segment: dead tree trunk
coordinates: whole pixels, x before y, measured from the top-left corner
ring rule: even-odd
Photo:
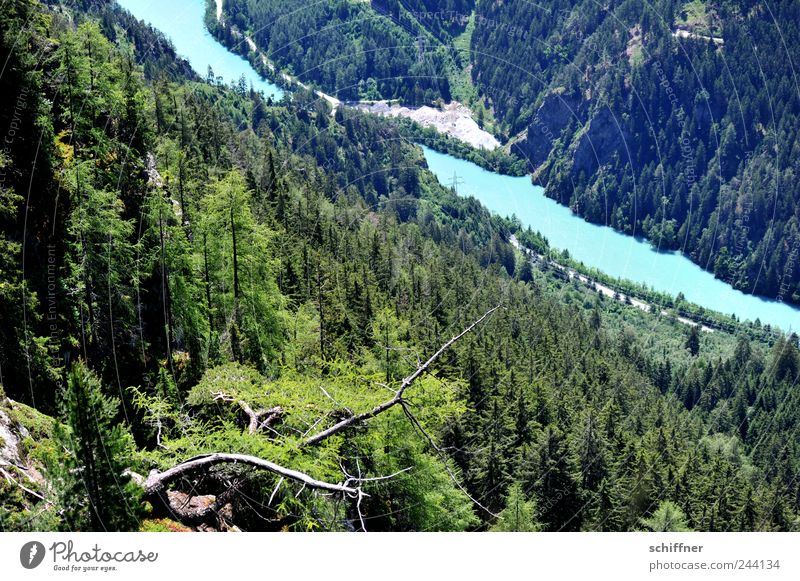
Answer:
[[[361,488],[330,483],[318,480],[306,474],[254,456],[239,454],[215,453],[195,457],[163,472],[152,471],[144,483],[145,492],[146,496],[155,496],[161,493],[167,485],[187,475],[208,469],[221,464],[238,464],[268,471],[303,484],[309,488],[357,496]]]

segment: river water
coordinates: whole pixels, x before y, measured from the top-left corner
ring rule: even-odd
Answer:
[[[202,78],[206,78],[208,67],[211,66],[216,76],[222,76],[225,82],[238,81],[243,74],[255,89],[264,93],[266,97],[281,98],[284,92],[275,85],[263,79],[255,71],[247,60],[229,51],[212,37],[204,25],[205,0],[116,0],[119,4],[138,18],[147,22],[170,38],[178,54],[186,59],[192,67]]]
[[[573,258],[612,276],[646,284],[653,289],[675,295],[681,291],[690,302],[727,314],[735,314],[742,320],[760,321],[789,331],[800,329],[800,310],[780,302],[742,293],[702,269],[680,253],[655,251],[648,242],[616,232],[612,228],[588,223],[565,207],[546,197],[543,188],[533,185],[529,177],[504,176],[485,170],[474,164],[427,148],[422,148],[430,169],[442,183],[449,183],[455,174],[463,182],[458,188],[459,194],[474,196],[490,210],[504,216],[516,215],[522,223],[545,236],[553,248],[568,250]],[[171,39],[177,50],[203,78],[209,66],[227,81],[237,80],[244,74],[247,80],[268,96],[280,98],[283,93],[280,88],[262,79],[246,60],[230,52],[216,41],[207,31],[203,21],[205,6],[204,0],[117,0],[120,4],[137,17],[150,23]]]
[[[503,176],[486,170],[472,163],[423,147],[428,166],[442,184],[452,183],[454,175],[459,179],[458,193],[476,198],[491,211],[503,216],[516,215],[522,223],[545,236],[553,248],[569,250],[571,257],[612,276],[646,284],[652,289],[676,295],[681,291],[690,302],[727,314],[735,314],[742,320],[760,321],[787,330],[800,329],[800,310],[783,303],[740,292],[703,269],[678,252],[659,252],[653,249],[649,242],[620,233],[609,227],[592,224],[575,215],[570,209],[545,196],[543,188],[532,184],[529,176],[521,177]]]

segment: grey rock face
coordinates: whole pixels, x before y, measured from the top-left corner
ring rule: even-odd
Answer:
[[[513,146],[516,153],[527,160],[530,168],[534,170],[542,164],[548,157],[553,149],[555,141],[561,137],[561,133],[573,119],[580,117],[586,105],[574,97],[561,93],[553,92],[548,95],[537,111],[532,122],[528,127],[525,139]]]
[[[606,107],[597,110],[585,129],[576,140],[573,161],[573,173],[577,174],[581,172],[591,174],[600,166],[610,161],[616,152],[623,159],[627,159],[625,148],[630,137],[622,125],[620,115],[615,115]]]

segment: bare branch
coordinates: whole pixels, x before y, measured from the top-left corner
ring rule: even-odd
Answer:
[[[355,415],[344,419],[330,427],[308,438],[304,441],[304,445],[315,445],[344,429],[350,426],[361,422],[371,418],[383,412],[399,403],[399,399],[396,397],[375,407],[370,411]]]
[[[356,508],[357,513],[359,517],[360,522],[362,531],[366,533],[366,528],[363,514],[361,508],[361,503],[363,499],[364,494],[359,489],[359,494],[357,499]]]
[[[239,454],[215,453],[210,455],[199,456],[183,462],[163,472],[153,471],[148,477],[145,483],[145,491],[148,496],[153,496],[162,493],[168,484],[188,474],[222,464],[240,464],[271,472],[283,477],[297,481],[311,488],[342,493],[355,497],[359,494],[360,489],[340,484],[334,484],[318,480],[306,474],[254,456]]]
[[[386,480],[393,478],[401,474],[409,471],[414,468],[410,466],[400,470],[392,474],[383,476],[376,477],[362,478],[358,480],[361,482],[372,482]]]
[[[500,305],[492,308],[457,335],[452,338],[439,348],[425,363],[421,365],[410,375],[403,379],[399,388],[392,399],[386,401],[363,413],[351,416],[308,438],[304,441],[304,445],[315,445],[348,427],[365,421],[401,403],[403,394],[444,352],[465,335],[469,333],[495,311]]]
[[[283,415],[283,410],[280,406],[276,406],[265,411],[266,417],[260,421],[258,429],[265,428],[269,428],[275,422]]]
[[[21,490],[34,497],[40,500],[45,501],[49,504],[53,504],[46,500],[44,496],[33,490],[25,486],[18,481],[10,475],[7,471],[0,467],[0,472],[3,476],[9,483],[16,484]]]
[[[234,398],[226,393],[221,391],[217,392],[210,393],[214,401],[233,402]]]
[[[447,462],[448,459],[444,451],[438,446],[412,413],[408,409],[405,403],[402,407],[405,414],[412,423],[428,441],[434,449],[440,456],[445,469],[455,485],[477,506],[493,517],[499,518],[499,515],[491,511],[471,495],[458,480],[450,468]]]
[[[320,385],[319,387],[325,396],[338,406],[342,405],[326,391],[324,387]]]
[[[374,477],[360,478],[362,477],[356,477],[349,474],[345,473],[348,477],[348,480],[344,484],[348,484],[351,482],[365,483],[366,482],[374,482],[386,480],[393,478],[401,474],[409,471],[413,469],[413,467],[407,467],[389,475]]]
[[[236,401],[240,407],[249,418],[249,423],[248,430],[250,434],[255,434],[260,428],[269,427],[283,415],[283,409],[279,406],[267,409],[253,410],[251,406],[244,400],[237,400],[232,396],[224,392],[220,391],[211,393],[213,401],[220,402],[218,401],[230,403]]]
[[[284,476],[281,476],[271,494],[269,500],[267,504],[267,507],[271,505],[275,496],[284,480]]]
[[[262,409],[255,411],[244,400],[239,400],[238,404],[249,418],[249,433],[254,434],[263,427],[268,427],[278,419],[283,414],[283,410],[279,405],[269,409]],[[265,416],[267,417],[262,420]]]

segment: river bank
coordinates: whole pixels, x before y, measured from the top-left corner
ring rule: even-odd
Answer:
[[[474,119],[471,110],[464,105],[456,101],[445,104],[440,108],[428,106],[412,108],[388,101],[362,101],[344,103],[336,97],[311,87],[297,78],[281,71],[280,76],[282,81],[290,86],[294,85],[313,92],[317,96],[325,100],[335,109],[343,105],[368,113],[388,117],[400,117],[409,119],[426,128],[431,127],[441,133],[449,136],[477,149],[492,151],[502,145],[494,136],[482,129]],[[231,30],[234,37],[243,40],[249,50],[273,75],[278,74],[279,69],[257,45],[252,38],[232,25]],[[224,0],[215,0],[217,21],[225,26],[223,15]]]
[[[491,211],[503,216],[516,215],[524,226],[540,232],[551,248],[569,252],[569,262],[585,265],[584,273],[603,273],[603,283],[616,280],[648,287],[650,296],[681,297],[683,304],[699,305],[694,311],[700,313],[705,309],[752,322],[758,327],[767,325],[791,332],[800,328],[800,310],[786,304],[741,292],[713,276],[679,252],[656,252],[648,242],[616,231],[609,227],[587,222],[545,195],[543,188],[532,184],[530,176],[501,175],[469,161],[427,149],[425,155],[428,166],[441,182],[457,184],[459,194],[473,196]],[[186,57],[194,69],[203,75],[209,64],[226,79],[237,80],[244,74],[257,90],[262,87],[278,99],[283,91],[258,75],[257,70],[265,71],[266,65],[250,50],[252,46],[243,42],[238,50],[250,55],[250,62],[231,52],[206,30],[203,13],[213,23],[217,12],[212,5],[206,6],[202,0],[193,0],[178,4],[157,5],[153,0],[120,0],[120,4],[139,17],[146,19],[172,39],[178,53]],[[481,155],[488,158],[502,152],[501,148]],[[332,103],[335,107],[344,106],[337,99]],[[463,141],[452,141],[467,150]],[[683,308],[677,315],[687,318]],[[476,156],[482,152],[474,148]]]
[[[686,317],[674,316],[666,310],[661,309],[656,305],[643,301],[611,287],[594,280],[574,269],[563,265],[523,245],[515,235],[511,235],[508,242],[526,257],[534,266],[545,265],[558,271],[568,280],[576,279],[595,292],[624,304],[632,306],[647,313],[654,313],[659,312],[661,316],[669,317],[685,325],[699,327],[703,332],[714,333],[715,329]]]
[[[483,149],[491,151],[501,146],[500,142],[492,135],[482,129],[473,118],[471,110],[456,100],[444,105],[441,109],[427,106],[416,108],[405,107],[398,104],[391,104],[385,101],[380,101],[373,103],[361,103],[354,105],[358,110],[387,117],[404,117],[412,120],[425,127],[432,127],[439,131],[478,149]]]
[[[423,153],[429,168],[442,184],[456,183],[458,195],[474,197],[492,212],[504,217],[514,217],[521,226],[540,233],[552,250],[566,251],[565,258],[571,263],[585,265],[585,271],[603,273],[606,285],[612,280],[629,281],[631,286],[646,285],[650,296],[665,296],[665,304],[690,303],[697,305],[697,319],[681,309],[677,315],[685,318],[706,321],[703,312],[718,313],[723,318],[731,317],[731,321],[749,321],[757,327],[777,327],[789,332],[800,329],[800,310],[790,305],[739,291],[706,271],[679,252],[665,252],[654,250],[648,241],[621,233],[608,226],[590,223],[546,195],[543,188],[532,183],[530,176],[517,177],[497,174],[470,162],[423,146]]]

